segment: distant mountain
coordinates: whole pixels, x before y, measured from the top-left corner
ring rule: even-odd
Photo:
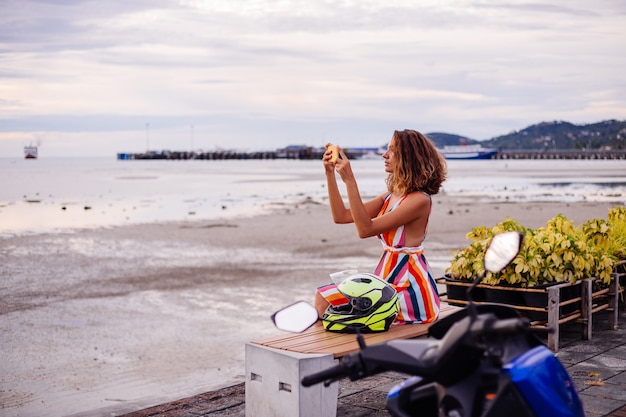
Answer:
[[[483,141],[479,141],[457,135],[442,133],[430,133],[426,135],[438,146],[442,147],[446,145],[458,145],[463,142],[470,144],[480,143],[485,147],[491,147],[503,149],[626,149],[626,121],[609,120],[593,124],[577,125],[562,121],[544,122],[530,126],[522,130],[499,136]]]
[[[477,140],[471,139],[463,136],[452,134],[437,132],[429,133],[425,135],[434,142],[437,147],[442,148],[445,146],[451,146],[463,144],[463,143],[468,145],[480,143]]]

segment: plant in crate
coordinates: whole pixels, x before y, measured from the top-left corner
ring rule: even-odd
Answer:
[[[626,207],[615,207],[609,211],[608,220],[610,228],[609,234],[610,238],[610,250],[615,257],[619,260],[626,260]]]
[[[606,248],[597,245],[595,241],[603,241],[607,239],[605,228],[599,224],[597,231],[592,224],[586,228],[576,227],[569,219],[559,214],[548,221],[545,226],[538,229],[526,228],[509,217],[491,228],[483,226],[477,227],[467,234],[467,238],[471,240],[470,244],[455,253],[450,266],[446,271],[452,279],[472,281],[474,277],[483,272],[481,264],[471,261],[482,256],[490,240],[494,235],[503,231],[518,231],[524,234],[521,251],[509,266],[501,272],[495,273],[487,272],[483,283],[489,285],[503,285],[523,287],[531,287],[562,282],[574,283],[580,279],[597,276],[610,279],[613,260]],[[590,238],[585,234],[594,231]]]
[[[624,293],[623,289],[626,284],[626,207],[616,207],[609,211],[608,219],[609,227],[608,251],[615,256],[616,260],[614,267],[614,271],[617,275],[618,279],[619,290],[621,294],[622,303],[624,301],[623,297]]]
[[[593,277],[595,287],[608,286],[617,259],[624,255],[626,234],[626,209],[618,208],[611,211],[607,220],[593,219],[577,227],[572,221],[560,214],[547,221],[545,226],[537,229],[529,229],[509,217],[491,228],[484,226],[475,227],[467,234],[470,244],[455,253],[445,278],[449,300],[465,300],[463,284],[459,283],[472,281],[483,272],[483,264],[474,260],[481,259],[492,237],[504,231],[517,231],[523,234],[524,238],[520,252],[507,268],[497,273],[486,272],[476,299],[482,301],[493,301],[514,305],[523,308],[532,307],[525,313],[539,320],[543,313],[533,313],[537,308],[544,309],[547,305],[547,287],[559,284],[561,299],[566,307],[559,309],[564,315],[577,309],[576,305],[564,302],[581,296],[580,280]]]

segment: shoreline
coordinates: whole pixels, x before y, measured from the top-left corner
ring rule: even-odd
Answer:
[[[182,165],[156,161],[148,164],[113,161],[96,158],[88,161],[78,160],[40,161],[36,164],[0,164],[0,172],[12,180],[0,192],[0,238],[37,234],[41,232],[62,233],[81,230],[170,222],[192,222],[218,218],[230,220],[272,212],[278,202],[290,206],[297,205],[304,197],[323,203],[327,195],[319,161],[276,160],[272,161],[223,161],[201,162]],[[621,161],[604,161],[588,160],[543,162],[536,160],[492,160],[487,162],[452,160],[448,164],[448,178],[436,198],[460,203],[501,204],[514,203],[524,205],[547,202],[570,204],[601,202],[626,205],[626,178]],[[363,197],[378,195],[382,190],[385,177],[381,160],[354,160],[353,167]]]
[[[127,411],[229,386],[243,381],[244,341],[276,334],[268,316],[277,309],[298,299],[312,300],[314,288],[330,280],[327,274],[344,269],[372,270],[380,253],[380,243],[374,238],[359,240],[353,225],[334,225],[327,204],[305,199],[295,204],[274,204],[271,214],[240,218],[154,223],[1,238],[0,251],[4,258],[0,329],[5,336],[3,351],[5,359],[0,367],[0,392],[4,411],[10,415],[67,415],[90,411],[90,415],[106,415],[109,408]],[[578,224],[593,218],[605,218],[615,203],[468,203],[443,195],[433,196],[433,208],[424,250],[436,277],[441,276],[452,251],[467,244],[465,236],[474,226],[491,226],[510,216],[527,227],[539,227],[556,214],[562,214]]]

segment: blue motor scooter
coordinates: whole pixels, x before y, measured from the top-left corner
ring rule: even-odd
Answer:
[[[468,307],[433,324],[429,330],[430,337],[426,339],[398,340],[367,346],[359,333],[360,351],[343,357],[337,365],[323,371],[306,376],[301,381],[304,387],[323,382],[330,383],[344,377],[356,380],[387,371],[395,371],[413,376],[391,389],[387,396],[386,407],[393,416],[482,417],[584,417],[583,407],[573,382],[564,367],[538,337],[527,319],[523,318],[513,309],[504,305],[488,304],[475,305],[471,297],[472,291],[483,277],[479,277],[468,290]],[[485,254],[484,264],[487,271],[497,272],[505,268],[519,252],[523,235],[516,232],[507,232],[494,236]],[[299,330],[293,327],[293,314],[273,315],[277,327],[285,329],[276,317],[290,317],[289,330],[303,331],[317,320],[317,312],[311,311]],[[302,311],[302,301],[294,311]]]

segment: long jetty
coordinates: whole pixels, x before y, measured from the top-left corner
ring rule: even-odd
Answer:
[[[151,151],[143,153],[117,153],[117,159],[122,160],[229,160],[234,159],[238,160],[251,159],[298,159],[302,160],[321,159],[325,149],[305,148],[300,149],[252,152],[226,151],[219,150],[215,151]],[[344,150],[348,158],[361,158],[368,154],[373,154],[371,152]]]
[[[122,160],[212,160],[279,159],[298,159],[302,160],[321,159],[324,150],[315,148],[300,148],[302,149],[253,152],[223,151],[150,151],[143,153],[117,153],[117,159]],[[569,159],[620,160],[626,160],[626,149],[616,149],[614,150],[500,150],[490,159],[544,159],[548,160]],[[350,159],[369,158],[376,154],[370,150],[355,150],[345,149],[346,154]]]
[[[626,159],[626,149],[618,149],[614,150],[500,150],[494,157],[494,159],[581,159],[592,159],[596,160],[609,159],[613,160],[618,159]]]

